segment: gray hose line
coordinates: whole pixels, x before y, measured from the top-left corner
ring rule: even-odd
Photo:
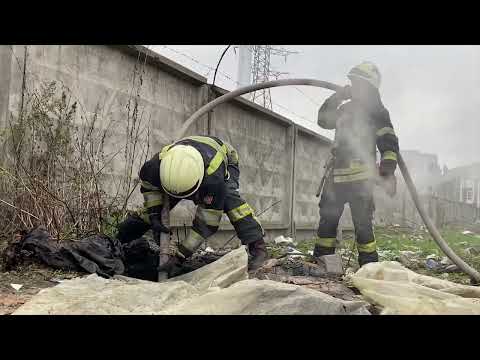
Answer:
[[[442,237],[438,230],[426,212],[425,209],[419,199],[419,196],[405,163],[401,155],[397,153],[398,157],[398,164],[410,193],[412,198],[421,217],[428,230],[435,241],[440,248],[449,259],[469,276],[477,281],[480,281],[480,273],[478,272],[463,261],[448,245]]]
[[[175,140],[184,137],[190,126],[199,118],[217,106],[232,99],[241,95],[262,89],[274,87],[293,85],[309,85],[328,89],[334,91],[341,90],[341,86],[328,82],[312,79],[281,79],[242,87],[217,98],[203,106],[188,118],[176,135]],[[405,180],[408,189],[411,195],[417,209],[429,232],[439,247],[450,260],[473,279],[480,282],[480,273],[467,264],[457,255],[451,249],[442,237],[438,230],[429,217],[419,199],[417,191],[414,185],[404,161],[400,154],[397,154],[399,167]]]
[[[329,89],[335,91],[339,91],[342,87],[328,82],[311,79],[284,79],[280,80],[276,80],[242,87],[221,96],[203,106],[188,118],[176,135],[174,140],[179,139],[184,137],[189,127],[199,118],[217,106],[225,102],[244,94],[256,91],[261,89],[275,87],[290,85],[309,85]]]

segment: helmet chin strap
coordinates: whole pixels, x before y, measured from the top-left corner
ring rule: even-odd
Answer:
[[[194,187],[181,194],[175,194],[169,191],[161,184],[163,190],[170,196],[175,197],[173,198],[185,199],[198,193],[198,190],[200,186],[199,182],[197,182]],[[185,194],[187,195],[182,195]]]

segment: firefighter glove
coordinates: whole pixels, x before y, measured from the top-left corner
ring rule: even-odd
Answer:
[[[351,98],[351,86],[349,85],[345,85],[341,90],[337,92],[337,95],[340,100],[347,100]]]
[[[389,175],[391,176],[384,177],[384,187],[386,194],[392,198],[396,195],[397,189],[397,181],[395,176],[393,175]]]
[[[393,160],[385,159],[387,160],[382,160],[380,163],[379,172],[381,177],[389,176],[393,175],[395,171],[397,164],[398,163],[394,160]]]
[[[153,232],[155,237],[159,237],[161,233],[165,233],[169,234],[171,232],[170,231],[162,222],[160,213],[153,213],[149,215],[149,218]]]

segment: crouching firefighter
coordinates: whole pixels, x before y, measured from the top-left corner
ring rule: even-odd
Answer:
[[[130,216],[119,226],[117,238],[124,244],[140,237],[151,228],[157,238],[161,232],[169,233],[170,229],[162,224],[161,215],[163,194],[168,194],[170,211],[183,199],[192,200],[197,207],[192,227],[186,239],[180,244],[172,261],[178,265],[183,259],[188,258],[197,250],[204,241],[218,230],[223,213],[226,213],[242,244],[247,245],[251,257],[248,268],[254,270],[261,266],[267,256],[263,229],[253,210],[239,194],[239,169],[238,154],[232,146],[213,136],[190,136],[166,146],[142,166],[139,175],[141,182],[140,190],[144,198],[144,211]]]
[[[376,182],[381,182],[388,195],[394,197],[396,190],[396,180],[394,174],[397,164],[398,142],[387,110],[383,105],[378,91],[381,77],[378,68],[370,62],[365,62],[352,68],[348,75],[351,83],[327,99],[318,111],[318,125],[326,129],[336,129],[331,158],[327,163],[323,179],[317,196],[321,193],[320,204],[320,219],[314,253],[316,257],[335,253],[337,228],[346,203],[350,206],[359,256],[358,261],[360,266],[370,262],[378,262],[378,256],[372,221],[374,212],[373,188]],[[380,166],[376,167],[376,146],[381,154]]]

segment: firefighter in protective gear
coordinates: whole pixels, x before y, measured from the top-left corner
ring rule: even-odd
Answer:
[[[335,129],[335,137],[332,149],[333,160],[326,179],[320,200],[320,219],[314,253],[316,257],[335,253],[335,249],[337,228],[346,203],[350,205],[359,255],[358,261],[361,266],[367,263],[378,261],[378,257],[372,223],[374,210],[373,192],[375,180],[378,175],[385,181],[391,183],[395,182],[394,174],[397,164],[398,142],[387,110],[382,103],[379,92],[381,76],[377,67],[372,62],[364,62],[351,69],[347,76],[351,82],[351,86],[347,85],[340,91],[329,97],[319,109],[318,118],[318,125],[326,129]],[[378,171],[376,164],[376,146],[381,154],[380,165]],[[391,197],[395,194],[390,192]]]
[[[238,154],[232,146],[215,137],[209,136],[190,136],[166,146],[140,168],[141,192],[144,198],[144,210],[139,214],[131,215],[119,226],[117,238],[124,243],[138,238],[151,228],[156,236],[161,232],[169,233],[169,229],[161,222],[162,195],[166,193],[169,197],[170,211],[183,199],[191,200],[198,206],[190,232],[185,240],[178,245],[177,262],[192,255],[206,239],[217,231],[223,214],[226,213],[242,243],[248,247],[251,257],[249,265],[251,271],[261,266],[267,257],[263,228],[255,216],[253,210],[239,194],[239,163]]]

